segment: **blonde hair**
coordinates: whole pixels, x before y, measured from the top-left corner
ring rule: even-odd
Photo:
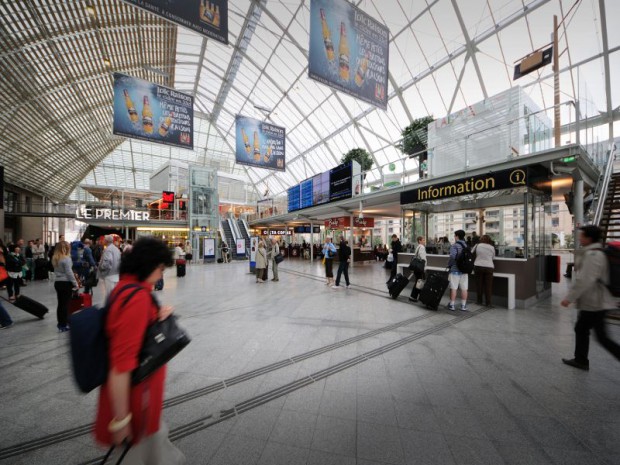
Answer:
[[[53,255],[52,260],[52,265],[57,268],[59,261],[66,257],[70,257],[70,244],[66,241],[60,241],[55,246]]]

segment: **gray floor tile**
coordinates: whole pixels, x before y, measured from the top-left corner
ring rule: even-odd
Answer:
[[[281,409],[273,409],[269,403],[253,410],[243,413],[235,420],[233,425],[230,430],[231,434],[244,436],[266,440],[268,439],[281,413]]]
[[[258,462],[258,465],[306,465],[309,452],[309,450],[295,447],[278,443],[268,442],[264,449],[262,454]]]
[[[395,410],[392,402],[388,398],[380,397],[357,395],[357,417],[358,421],[372,423],[394,426],[398,424]]]
[[[317,415],[309,413],[287,410],[283,410],[280,415],[268,440],[286,444],[302,448],[309,448],[312,442],[313,434],[316,425]]]
[[[550,457],[546,454],[542,448],[535,446],[527,446],[520,444],[494,442],[494,446],[506,465],[547,465],[552,462]]]
[[[544,452],[551,458],[554,465],[600,465],[603,463],[601,459],[596,457],[591,451],[578,451],[544,447]],[[617,462],[617,455],[615,459]]]
[[[323,394],[319,411],[320,415],[353,420],[357,420],[357,401],[356,396],[350,394],[337,391],[330,391],[326,389]]]
[[[460,465],[503,465],[504,462],[491,441],[487,440],[468,438],[461,436],[455,436],[445,435],[446,439],[456,461]]]
[[[358,423],[357,438],[357,454],[358,458],[384,462],[392,464],[404,464],[404,454],[399,435],[399,430],[393,427],[368,423]]]
[[[443,434],[429,432],[401,430],[400,433],[402,445],[405,454],[406,464],[411,465],[456,465],[453,455]]]
[[[432,406],[423,404],[397,401],[395,407],[399,428],[412,429],[419,431],[438,433],[442,433],[442,429]]]
[[[435,414],[441,428],[444,433],[456,436],[461,436],[480,439],[488,439],[486,435],[483,431],[475,412],[467,409],[434,407]]]
[[[319,416],[316,424],[311,447],[314,450],[319,450],[347,456],[355,457],[356,453],[356,443],[357,439],[356,430],[356,421],[323,416]]]
[[[543,447],[560,448],[567,450],[585,451],[583,443],[564,425],[554,418],[544,417],[534,417],[518,416],[518,421],[522,426],[537,443]]]
[[[209,461],[209,465],[252,465],[257,463],[261,454],[265,447],[266,442],[262,440],[254,439],[242,436],[229,435],[224,440],[217,451]]]
[[[311,450],[306,465],[357,465],[355,457],[349,457],[326,452],[323,451]]]

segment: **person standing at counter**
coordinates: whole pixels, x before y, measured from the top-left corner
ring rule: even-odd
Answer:
[[[339,282],[340,284],[341,275],[344,274],[346,288],[349,288],[350,284],[348,270],[350,262],[351,252],[351,248],[349,247],[347,242],[341,234],[338,239],[340,240],[338,253],[339,261],[339,266],[335,283],[334,289],[339,289],[340,287]]]
[[[450,248],[450,254],[448,264],[449,269],[450,267],[449,275],[450,301],[447,307],[450,311],[455,311],[455,305],[457,290],[460,289],[462,302],[461,307],[461,311],[467,311],[468,283],[468,274],[460,271],[457,264],[459,257],[467,247],[465,240],[465,232],[462,230],[458,230],[454,232],[455,238],[455,242]]]
[[[588,360],[590,330],[594,328],[598,342],[617,359],[620,360],[620,345],[610,339],[607,334],[605,324],[607,310],[616,308],[617,303],[607,287],[609,280],[609,265],[601,244],[602,231],[598,226],[589,225],[580,228],[579,240],[582,248],[575,251],[575,276],[572,287],[568,294],[561,302],[562,307],[567,307],[574,301],[580,311],[574,329],[576,336],[574,355],[574,359],[562,359],[564,364],[583,370],[589,370],[589,358]]]
[[[426,266],[427,254],[425,244],[426,240],[422,235],[416,238],[418,243],[414,253],[414,257],[419,259],[424,260]],[[423,271],[419,273],[414,272],[415,279],[413,284],[413,288],[409,300],[413,302],[417,302],[420,292],[416,285],[418,280],[425,279],[425,272]]]
[[[393,257],[392,265],[391,267],[390,280],[395,277],[397,270],[398,259],[398,255],[402,250],[402,246],[400,241],[397,235],[393,233],[392,238],[391,246]]]
[[[325,265],[326,278],[327,280],[326,285],[331,286],[334,284],[333,273],[333,257],[335,257],[337,252],[336,248],[332,242],[332,238],[328,236],[325,241],[323,248],[324,261]]]
[[[484,294],[487,307],[492,307],[492,293],[493,279],[495,250],[490,237],[486,234],[479,238],[479,242],[473,247],[472,252],[476,257],[474,263],[474,270],[476,278],[477,302],[479,305],[483,305],[483,292]]]

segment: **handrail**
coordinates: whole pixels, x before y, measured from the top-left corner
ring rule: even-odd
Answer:
[[[593,225],[599,226],[602,216],[610,180],[613,170],[616,148],[615,143],[611,142],[612,145],[610,149],[606,168],[601,187],[601,191],[599,193],[597,201],[596,209],[593,221]]]

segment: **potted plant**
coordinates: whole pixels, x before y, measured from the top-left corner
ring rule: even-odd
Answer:
[[[403,137],[401,144],[399,146],[400,150],[404,153],[411,156],[418,156],[421,160],[427,158],[427,141],[428,125],[435,120],[432,116],[426,116],[426,117],[415,119],[405,128],[403,130],[401,134]]]
[[[370,154],[367,150],[360,148],[355,148],[351,150],[342,156],[340,163],[344,164],[348,163],[354,160],[360,164],[362,172],[370,171],[374,162]]]

